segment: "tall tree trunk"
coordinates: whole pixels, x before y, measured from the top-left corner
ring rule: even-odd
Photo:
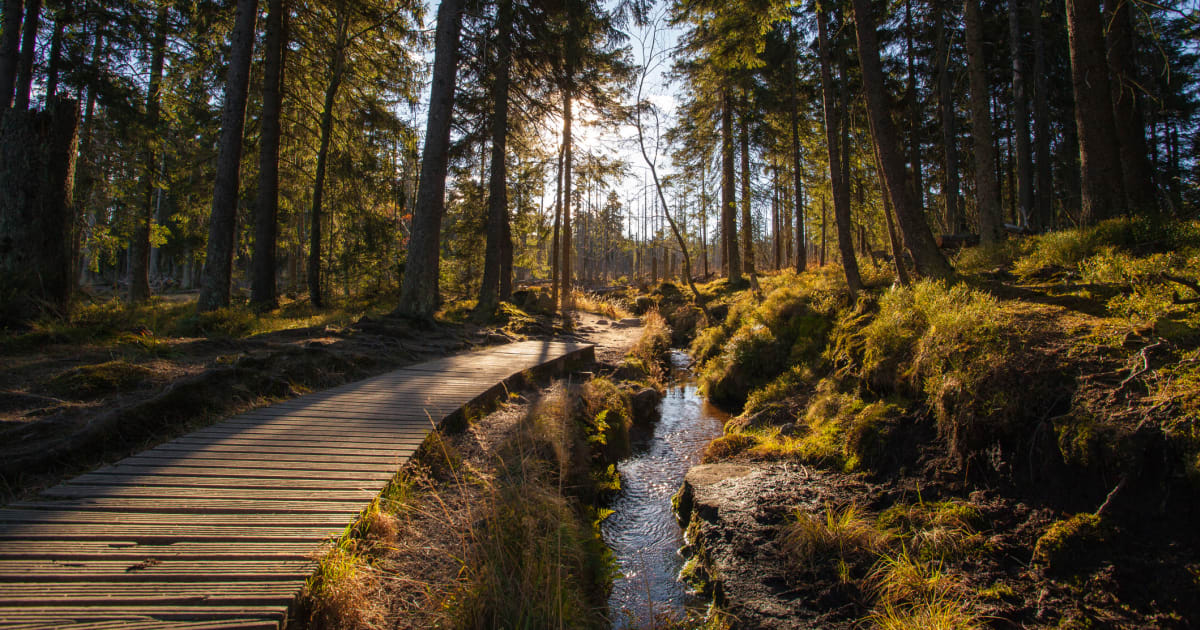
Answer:
[[[1047,96],[1048,84],[1046,73],[1046,49],[1042,9],[1042,0],[1031,0],[1032,28],[1034,51],[1033,77],[1034,81],[1034,125],[1036,160],[1036,192],[1034,204],[1034,228],[1041,230],[1049,228],[1053,223],[1052,210],[1053,180],[1050,135],[1050,120],[1049,101]]]
[[[936,61],[939,105],[944,149],[944,195],[946,207],[946,223],[949,231],[957,233],[964,229],[964,219],[961,210],[959,194],[960,188],[956,120],[953,98],[953,79],[950,68],[949,45],[945,20],[945,8],[941,0],[933,6],[936,35]]]
[[[839,249],[848,286],[852,294],[857,294],[863,287],[854,252],[851,229],[849,183],[841,166],[843,159],[840,135],[843,124],[842,117],[843,110],[835,102],[835,87],[833,83],[828,36],[828,19],[823,2],[818,2],[816,9],[817,17],[819,53],[821,71],[822,97],[827,147],[829,156],[830,174]],[[824,265],[824,240],[821,254]]]
[[[780,199],[779,170],[778,165],[773,165],[772,170],[771,224],[772,268],[777,271],[781,268],[781,261],[783,245],[782,239]]]
[[[752,213],[751,208],[752,196],[751,167],[750,163],[748,114],[749,102],[743,95],[743,113],[739,118],[739,137],[741,164],[741,220],[742,224],[741,237],[741,248],[743,253],[744,271],[753,278],[755,272],[755,254]]]
[[[912,0],[905,0],[905,25],[907,74],[906,97],[909,107],[909,148],[908,158],[913,185],[913,200],[919,210],[924,213],[924,189],[921,147],[922,112],[916,76],[911,5]]]
[[[853,0],[860,62],[871,130],[883,169],[885,182],[890,196],[905,246],[911,255],[918,274],[936,278],[950,277],[954,272],[936,245],[923,213],[912,199],[912,188],[906,180],[903,155],[897,150],[901,146],[889,112],[888,101],[884,92],[884,78],[880,60],[878,38],[870,0]]]
[[[40,14],[42,6],[42,0],[26,0],[24,20],[22,24],[22,41],[16,79],[16,93],[13,108],[22,111],[28,109],[30,101],[33,78],[37,36],[40,23]]]
[[[317,307],[324,307],[321,276],[323,201],[329,150],[333,128],[333,118],[337,95],[344,73],[349,23],[345,2],[339,4],[338,11],[334,57],[331,62],[330,77],[325,94],[319,126],[320,139],[316,164],[309,224],[309,246],[307,268],[307,281],[311,305]]]
[[[999,186],[996,171],[996,152],[990,105],[990,93],[984,49],[981,12],[978,0],[964,0],[965,27],[968,57],[968,67],[975,159],[976,194],[981,243],[986,247],[994,245],[1002,235],[1003,223]]]
[[[198,309],[203,312],[225,307],[230,304],[233,259],[234,255],[240,171],[240,164],[250,68],[254,42],[257,13],[257,0],[238,0],[230,42],[230,59],[227,73],[216,169],[211,217],[201,291],[198,300]]]
[[[805,245],[805,231],[803,205],[803,172],[801,159],[799,125],[799,98],[797,84],[794,76],[791,76],[793,101],[789,111],[791,132],[791,152],[795,206],[793,214],[795,220],[796,250],[795,268],[797,272],[804,272],[807,268],[807,249]],[[796,70],[793,66],[793,75]]]
[[[733,100],[728,87],[723,92],[721,119],[722,164],[722,232],[725,272],[730,284],[741,283],[742,273],[742,266],[738,251],[736,217],[737,210],[735,195],[733,120]]]
[[[897,233],[893,218],[894,210],[885,191],[881,191],[884,202],[884,212],[889,243],[897,279],[902,286],[908,286],[911,282],[907,269],[903,248]],[[877,149],[874,154],[876,169],[882,173],[882,167]]]
[[[572,241],[571,201],[572,188],[572,95],[569,88],[564,87],[563,144],[563,217],[560,245],[562,260],[560,272],[560,308],[565,317],[573,303],[571,295],[572,279],[572,256],[573,252]]]
[[[512,0],[501,0],[498,7],[496,44],[497,54],[495,76],[492,92],[493,109],[492,124],[492,141],[485,257],[482,279],[475,317],[479,319],[491,318],[496,308],[501,281],[502,251],[508,220],[506,145],[508,127],[510,50],[513,15]]]
[[[50,98],[45,111],[9,111],[0,122],[0,190],[5,191],[0,197],[0,294],[5,296],[0,305],[0,326],[20,325],[44,314],[63,316],[68,310],[75,277],[72,266],[71,233],[75,220],[72,188],[79,116],[77,101]]]
[[[1082,205],[1080,223],[1089,225],[1117,215],[1125,200],[1122,169],[1120,161],[1110,84],[1104,46],[1103,21],[1098,0],[1066,0],[1066,8],[1075,104],[1076,125],[1079,137],[1082,184]]]
[[[1129,0],[1104,0],[1107,25],[1107,59],[1111,77],[1112,99],[1124,188],[1129,203],[1128,210],[1137,213],[1149,213],[1157,210],[1156,193],[1149,164],[1144,117],[1139,96],[1139,80],[1134,41],[1134,27]]]
[[[158,10],[152,43],[151,68],[147,94],[145,126],[148,140],[141,177],[142,207],[130,246],[129,301],[135,303],[149,299],[151,294],[149,283],[149,264],[155,195],[157,187],[159,160],[155,147],[159,136],[161,88],[166,46],[169,13],[167,5],[162,4]]]
[[[431,320],[439,302],[438,284],[441,222],[444,214],[444,200],[461,28],[464,0],[441,0],[438,13],[433,74],[425,144],[423,148],[421,170],[407,262],[396,314]]]
[[[265,38],[265,57],[262,96],[261,132],[258,187],[255,204],[255,233],[252,268],[251,304],[258,310],[270,310],[277,307],[276,262],[279,180],[279,157],[281,130],[281,112],[283,96],[285,57],[287,45],[285,0],[269,0]]]
[[[551,251],[551,301],[557,307],[561,259],[560,254],[562,202],[562,181],[564,154],[563,147],[560,147],[557,163],[556,177],[555,210]]]
[[[827,215],[827,205],[826,198],[822,195],[821,202],[821,238],[819,263],[821,267],[824,267],[826,263],[826,247],[827,243],[826,239],[827,231],[826,227]]]
[[[55,19],[47,66],[47,74],[46,93],[47,97],[57,96],[61,67],[62,50],[65,25],[73,19],[72,12],[73,8],[71,0],[64,0],[60,4],[59,11]]]
[[[707,232],[708,200],[706,173],[707,159],[702,158],[700,167],[701,171],[700,227],[701,229],[701,250],[703,273],[704,278],[707,279],[709,272],[708,237]]]
[[[19,59],[20,32],[24,9],[24,0],[4,0],[3,21],[3,33],[0,39],[0,114],[11,107],[16,83],[16,76]]]
[[[1017,195],[1020,225],[1028,226],[1034,213],[1034,202],[1033,161],[1031,145],[1029,112],[1023,51],[1021,43],[1023,34],[1020,24],[1022,4],[1021,0],[1008,0],[1010,41],[1012,60],[1013,105],[1017,186],[1019,191]]]

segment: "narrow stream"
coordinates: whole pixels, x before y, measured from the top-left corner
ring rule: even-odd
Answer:
[[[623,577],[615,581],[609,602],[615,628],[645,625],[657,614],[682,613],[687,606],[700,604],[676,578],[684,562],[677,552],[682,542],[682,533],[671,511],[671,496],[677,491],[688,469],[698,463],[704,449],[711,440],[720,436],[728,415],[707,403],[699,394],[692,373],[686,368],[690,358],[683,352],[673,351],[670,356],[674,376],[671,386],[661,404],[661,419],[653,427],[635,428],[631,436],[633,455],[618,464],[622,490],[611,506],[616,512],[602,523],[603,539],[613,550]]]

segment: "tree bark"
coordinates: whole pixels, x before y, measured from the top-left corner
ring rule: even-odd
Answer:
[[[459,44],[464,0],[441,0],[438,13],[432,87],[419,185],[413,219],[408,258],[396,314],[431,320],[439,302],[438,284],[441,222],[444,214],[444,200],[459,50]]]
[[[853,246],[851,230],[849,184],[842,169],[842,147],[839,135],[843,124],[841,116],[843,112],[835,101],[828,36],[828,18],[822,1],[816,7],[818,31],[818,39],[826,140],[829,157],[830,176],[839,249],[849,290],[855,295],[863,289]],[[824,242],[822,252],[822,264],[824,264]]]
[[[11,107],[16,83],[16,74],[19,61],[19,51],[21,26],[24,10],[24,0],[4,0],[3,33],[0,39],[0,114]]]
[[[913,200],[919,210],[924,214],[924,189],[921,144],[922,117],[916,76],[911,5],[911,0],[905,0],[905,28],[907,77],[906,96],[909,107],[909,148],[908,158],[913,185]]]
[[[569,88],[564,86],[563,145],[563,183],[562,226],[560,244],[562,263],[560,267],[560,290],[559,295],[561,311],[565,317],[573,303],[571,295],[572,279],[572,231],[571,208],[572,180],[572,95]]]
[[[475,315],[476,319],[487,319],[493,315],[497,305],[502,272],[503,246],[508,220],[506,145],[508,127],[510,50],[513,15],[512,0],[501,0],[498,6],[497,21],[497,55],[495,75],[492,92],[493,105],[492,128],[492,146],[489,188],[488,217],[483,274]]]
[[[42,6],[42,0],[26,0],[24,20],[22,24],[22,40],[16,78],[16,93],[13,108],[23,111],[29,108],[32,87],[37,35],[40,23],[40,14]]]
[[[261,132],[259,164],[259,180],[255,203],[255,232],[252,268],[251,305],[258,310],[272,310],[278,306],[276,262],[279,181],[279,158],[285,59],[287,44],[285,0],[269,0],[265,34],[265,57],[262,96]]]
[[[905,246],[912,257],[918,274],[935,278],[950,277],[954,272],[937,247],[923,213],[912,199],[912,189],[906,179],[903,157],[899,151],[900,143],[888,107],[888,101],[884,92],[884,79],[880,60],[878,38],[869,0],[853,0],[860,63],[869,118],[874,141],[884,173],[884,180],[890,196]]]
[[[21,325],[42,315],[65,316],[68,310],[75,277],[72,265],[71,233],[75,222],[72,185],[77,148],[79,114],[77,101],[51,98],[45,111],[9,111],[0,122],[0,190],[5,191],[0,197],[0,294],[6,297],[0,304],[0,326]]]
[[[959,194],[960,188],[956,120],[953,99],[953,79],[950,68],[949,45],[945,22],[945,9],[939,1],[934,8],[936,39],[936,61],[939,103],[944,151],[944,196],[946,207],[946,224],[949,231],[956,233],[964,229]]]
[[[737,211],[735,195],[734,153],[732,98],[727,87],[723,93],[721,121],[722,163],[722,202],[721,223],[725,273],[730,284],[741,283],[742,266],[738,253],[736,215]]]
[[[234,254],[241,157],[248,84],[257,15],[257,0],[238,0],[230,43],[230,58],[226,81],[211,214],[205,264],[198,307],[201,312],[227,307],[230,303],[233,259]]]
[[[160,117],[161,87],[165,57],[169,12],[167,5],[163,4],[158,9],[152,43],[151,68],[147,93],[145,127],[148,140],[139,188],[142,192],[142,207],[130,246],[129,302],[138,303],[149,299],[151,295],[149,283],[149,263],[151,247],[151,235],[154,213],[154,202],[158,176],[159,162],[158,154],[155,148],[158,144]]]
[[[558,292],[561,260],[560,255],[560,240],[562,205],[562,180],[564,153],[562,149],[566,147],[560,147],[557,163],[556,177],[555,210],[551,251],[551,301],[556,307],[558,303]]]
[[[702,157],[700,167],[701,174],[700,178],[701,184],[700,213],[701,243],[701,251],[703,275],[706,280],[709,273],[709,263],[707,229],[708,203],[707,182],[706,178],[707,172],[707,158]]]
[[[322,234],[323,214],[323,201],[329,150],[333,128],[333,117],[337,94],[344,75],[348,32],[347,6],[339,2],[334,57],[331,62],[330,79],[325,92],[323,107],[319,127],[320,136],[312,196],[309,226],[309,246],[307,266],[307,281],[311,305],[317,307],[324,307],[321,279]]]
[[[1051,227],[1053,222],[1052,211],[1053,179],[1050,137],[1050,117],[1046,71],[1046,54],[1042,8],[1042,0],[1031,0],[1032,30],[1034,49],[1033,77],[1034,81],[1034,126],[1036,161],[1036,181],[1035,208],[1033,226],[1040,231]]]
[[[984,52],[981,11],[978,0],[964,0],[965,27],[968,57],[968,68],[975,160],[976,198],[979,217],[980,243],[986,247],[994,245],[1002,237],[1003,223],[999,186],[996,171],[996,153],[990,105],[990,90],[988,84],[987,67]]]
[[[795,206],[793,214],[795,220],[796,250],[795,268],[797,272],[804,272],[807,268],[807,249],[805,245],[805,231],[803,205],[803,173],[800,148],[799,119],[798,109],[799,105],[799,98],[796,92],[795,80],[793,76],[793,101],[790,111],[791,143],[791,153],[795,200]]]
[[[750,161],[748,112],[744,111],[739,118],[739,137],[741,164],[741,248],[743,256],[743,270],[753,278],[755,272],[755,253],[751,202],[752,202],[751,168]],[[748,100],[743,97],[743,111],[749,108]]]
[[[1024,55],[1021,44],[1023,33],[1020,22],[1022,0],[1009,0],[1009,29],[1012,60],[1012,84],[1017,186],[1018,214],[1021,225],[1028,226],[1034,213],[1034,186],[1033,162],[1030,133],[1030,119],[1026,83]]]
[[[59,10],[54,22],[54,28],[51,40],[51,46],[48,57],[47,70],[46,97],[57,96],[61,68],[62,50],[65,25],[73,19],[72,12],[73,7],[70,0],[62,0]]]
[[[1117,215],[1125,200],[1122,171],[1116,139],[1117,133],[1113,112],[1110,84],[1104,46],[1103,22],[1098,0],[1066,0],[1066,7],[1075,107],[1076,126],[1078,130],[1082,181],[1082,203],[1080,224],[1089,225]]]
[[[1134,27],[1129,0],[1104,0],[1107,25],[1107,59],[1111,77],[1112,99],[1124,188],[1129,203],[1128,210],[1137,213],[1149,213],[1157,211],[1157,196],[1149,163],[1144,117],[1141,105],[1138,70],[1134,40]]]

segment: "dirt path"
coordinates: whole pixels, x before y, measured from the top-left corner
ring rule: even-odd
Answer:
[[[625,325],[606,317],[586,312],[574,312],[576,338],[596,345],[596,360],[598,364],[608,367],[616,367],[641,336],[643,329],[639,318],[636,326]]]

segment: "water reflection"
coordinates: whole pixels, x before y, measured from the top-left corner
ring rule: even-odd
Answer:
[[[656,425],[639,430],[636,426],[632,435],[633,455],[618,464],[623,489],[611,506],[616,512],[602,523],[603,538],[613,550],[623,577],[615,582],[609,603],[617,628],[646,624],[655,613],[681,613],[686,606],[699,604],[676,578],[684,560],[676,552],[682,544],[682,533],[672,514],[670,500],[690,467],[698,463],[705,446],[714,438],[720,436],[727,414],[710,405],[698,394],[692,375],[686,368],[689,358],[683,352],[673,352],[671,358],[676,377],[661,404],[661,419]]]

